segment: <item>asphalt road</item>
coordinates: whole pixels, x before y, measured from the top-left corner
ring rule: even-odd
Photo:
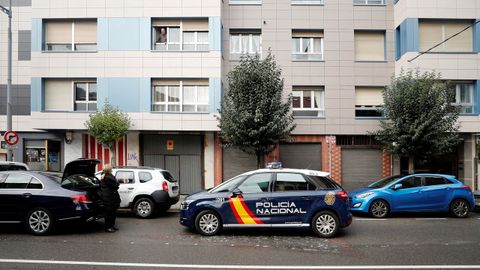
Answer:
[[[170,212],[163,216],[145,220],[138,219],[128,214],[122,214],[117,223],[120,230],[115,233],[104,233],[102,221],[82,226],[71,224],[58,229],[55,234],[43,237],[30,236],[18,225],[0,225],[0,269],[150,269],[211,269],[215,267],[234,269],[246,268],[255,269],[262,267],[269,269],[295,269],[320,268],[357,269],[360,265],[364,269],[392,269],[420,267],[430,268],[434,266],[446,269],[460,267],[480,269],[480,214],[474,213],[467,219],[455,219],[445,215],[402,215],[383,220],[377,220],[366,217],[355,217],[352,225],[344,230],[334,239],[323,239],[315,237],[309,230],[274,229],[276,230],[229,230],[216,237],[203,237],[183,227],[178,224],[178,213]]]

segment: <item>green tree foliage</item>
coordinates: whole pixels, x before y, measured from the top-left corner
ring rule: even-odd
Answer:
[[[131,121],[128,114],[121,112],[118,108],[114,107],[106,100],[102,111],[98,111],[93,113],[89,115],[89,120],[86,121],[85,126],[88,130],[90,134],[96,137],[98,141],[104,145],[108,146],[112,152],[111,164],[115,164],[114,142],[123,137],[131,126]]]
[[[284,82],[281,76],[281,71],[270,51],[263,61],[259,55],[242,57],[240,63],[228,75],[228,90],[225,95],[220,111],[219,128],[224,147],[236,147],[249,154],[255,154],[257,158],[257,167],[260,168],[263,156],[271,152],[279,142],[289,140],[291,131],[295,128],[291,111],[291,95],[284,101],[282,95]]]
[[[381,129],[373,133],[377,139],[385,145],[390,153],[402,157],[409,157],[409,172],[413,174],[414,155],[428,156],[434,154],[441,154],[451,151],[460,141],[458,134],[459,127],[457,121],[459,114],[459,108],[451,104],[455,99],[455,94],[448,83],[441,81],[440,73],[428,72],[422,74],[418,71],[401,72],[398,78],[392,78],[391,86],[386,87],[383,94],[384,100],[384,110],[386,119],[380,122]]]

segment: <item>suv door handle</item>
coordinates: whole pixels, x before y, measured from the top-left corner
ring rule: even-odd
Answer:
[[[133,187],[129,187],[128,190],[134,190],[134,188]]]
[[[29,193],[24,193],[21,195],[25,198],[31,198],[29,197],[33,194]]]

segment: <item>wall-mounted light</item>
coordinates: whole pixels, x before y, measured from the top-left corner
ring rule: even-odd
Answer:
[[[73,140],[73,132],[69,131],[66,131],[65,134],[65,141],[67,144],[71,144]]]

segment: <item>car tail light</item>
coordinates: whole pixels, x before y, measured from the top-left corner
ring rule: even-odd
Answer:
[[[164,181],[162,184],[162,188],[164,192],[168,192],[168,186],[167,182]]]
[[[72,201],[75,203],[92,203],[92,202],[88,196],[89,195],[82,194],[84,195],[75,195],[71,196]]]
[[[465,186],[467,185],[463,186],[462,188],[466,189],[471,192],[471,187],[469,186]]]
[[[341,191],[337,193],[337,195],[339,198],[340,199],[346,199],[344,200],[348,199],[348,193],[345,191]]]

